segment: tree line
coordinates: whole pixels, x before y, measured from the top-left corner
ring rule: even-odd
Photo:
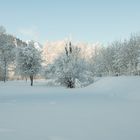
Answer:
[[[98,76],[99,75],[108,76],[131,75],[140,75],[140,36],[136,34],[132,34],[129,39],[121,41],[115,41],[107,46],[106,48],[104,47],[103,47],[98,50],[96,50],[94,56],[93,54],[92,62],[92,66],[94,71],[94,75]]]
[[[24,78],[25,79],[29,78],[31,82],[31,87],[33,84],[34,76],[39,75],[43,78],[50,79],[55,79],[55,83],[56,82],[63,86],[70,88],[80,87],[84,87],[94,82],[94,77],[109,76],[132,75],[140,75],[140,35],[136,34],[131,35],[129,39],[126,39],[122,41],[115,41],[105,47],[96,47],[92,53],[92,58],[88,59],[83,56],[89,57],[83,53],[85,53],[81,48],[76,45],[72,44],[70,41],[65,44],[63,52],[52,62],[46,66],[43,65],[44,61],[42,59],[42,51],[38,50],[35,46],[35,42],[33,41],[25,42],[13,36],[8,34],[3,26],[0,26],[0,80],[6,82],[8,79],[9,74],[13,73],[13,77],[19,78],[20,79]]]

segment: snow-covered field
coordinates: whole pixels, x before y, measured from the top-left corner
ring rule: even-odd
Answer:
[[[0,82],[0,140],[140,140],[140,77],[110,77],[106,78],[103,78],[97,81],[93,84],[85,88],[77,89],[68,89],[57,87],[53,88],[49,88],[44,81],[36,81],[33,87],[30,87],[30,85],[24,81],[9,81],[6,83]]]

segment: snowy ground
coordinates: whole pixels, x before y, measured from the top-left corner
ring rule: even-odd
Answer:
[[[30,87],[29,84],[23,81],[9,81],[5,84],[0,81],[0,140],[140,140],[140,77],[111,77],[107,78],[103,78],[97,81],[92,85],[88,87],[80,89],[67,89],[58,87],[54,88],[50,88],[46,86],[45,82],[41,81],[36,81],[34,87]]]

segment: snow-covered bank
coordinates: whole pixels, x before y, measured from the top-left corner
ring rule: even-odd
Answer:
[[[123,76],[119,77],[109,77],[103,78],[93,84],[88,87],[87,86],[87,90],[89,89],[93,89],[94,93],[98,94],[102,94],[114,97],[125,98],[131,100],[140,100],[140,77],[138,76]]]
[[[58,87],[54,88],[50,88],[46,87],[46,83],[43,81],[36,81],[34,87],[30,87],[29,84],[23,81],[14,81],[16,82],[9,81],[5,84],[0,81],[0,139],[3,140],[119,140],[139,140],[140,136],[140,81],[140,77],[106,77],[108,78],[103,78],[97,81],[93,84],[88,87],[80,89],[67,89]]]

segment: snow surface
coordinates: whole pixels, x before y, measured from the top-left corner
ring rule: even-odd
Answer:
[[[140,140],[140,77],[123,77],[114,77],[102,78],[98,80],[93,84],[85,88],[73,89],[68,89],[59,87],[51,88],[47,86],[45,81],[35,81],[35,85],[32,87],[30,87],[29,83],[24,81],[9,81],[5,84],[0,81],[0,140],[133,140]]]

